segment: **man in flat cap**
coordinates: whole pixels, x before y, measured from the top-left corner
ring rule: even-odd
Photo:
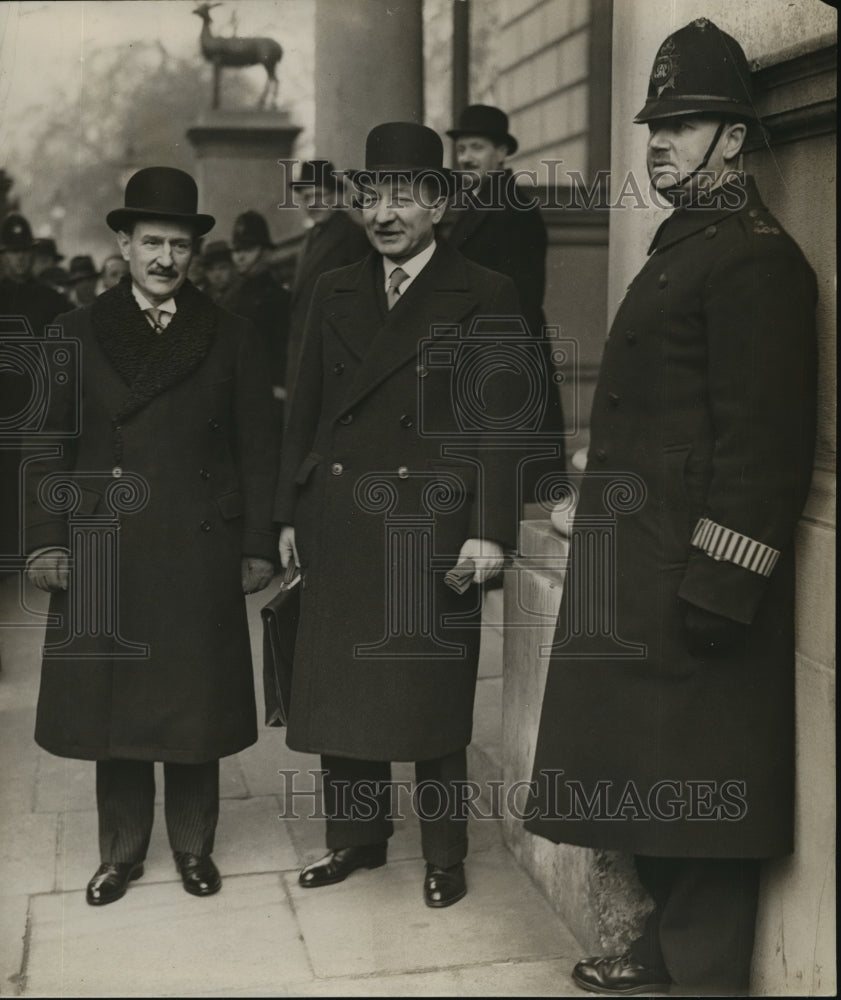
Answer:
[[[542,396],[543,414],[539,430],[542,446],[551,445],[557,454],[543,459],[532,459],[525,465],[520,487],[522,503],[534,501],[537,481],[545,474],[559,475],[565,471],[564,424],[560,397],[548,341],[544,336],[545,317],[543,304],[546,282],[547,233],[539,207],[530,203],[534,196],[518,190],[513,172],[505,166],[507,158],[518,150],[518,141],[509,131],[508,116],[498,107],[478,104],[465,107],[456,126],[446,133],[454,140],[455,158],[461,173],[459,180],[461,187],[440,226],[449,243],[470,260],[507,275],[513,280],[519,296],[523,316],[532,335],[540,344],[543,365],[542,382],[538,388]]]
[[[290,185],[297,201],[305,211],[308,224],[307,233],[297,261],[291,293],[289,339],[286,374],[287,391],[290,396],[293,390],[300,358],[306,321],[314,287],[321,274],[357,261],[369,253],[370,246],[357,212],[352,212],[345,204],[344,182],[330,160],[312,160],[301,163],[298,177]]]
[[[581,485],[571,559],[551,660],[534,763],[530,830],[553,841],[630,852],[654,904],[641,935],[625,954],[585,959],[572,972],[577,986],[605,995],[626,995],[670,989],[691,995],[746,992],[749,984],[761,861],[793,850],[794,717],[794,533],[810,484],[815,428],[815,276],[797,245],[763,204],[753,180],[735,169],[747,130],[758,125],[748,65],[739,43],[704,18],[671,34],[656,53],[646,104],[635,120],[649,126],[647,164],[653,190],[677,208],[658,228],[645,264],[620,305],[607,342],[593,404],[588,467]],[[617,519],[612,571],[584,542],[590,518],[603,516],[612,499],[623,506]],[[611,644],[592,595],[615,602]],[[576,615],[586,615],[590,628],[578,628]]]
[[[89,905],[106,905],[122,897],[131,881],[141,876],[152,827],[155,795],[154,761],[164,762],[166,826],[185,891],[201,897],[218,891],[222,881],[211,857],[219,807],[219,758],[236,753],[256,741],[256,709],[244,595],[264,588],[272,577],[277,540],[271,513],[278,437],[262,344],[247,322],[218,308],[186,279],[196,240],[213,226],[214,218],[197,212],[198,189],[190,175],[170,167],[149,167],[136,172],[126,185],[125,205],[106,216],[131,273],[87,307],[59,317],[67,339],[78,338],[84,387],[69,379],[50,432],[70,427],[74,403],[80,404],[81,434],[63,446],[62,456],[33,464],[27,497],[28,574],[37,586],[52,593],[50,609],[58,622],[47,629],[36,724],[35,740],[52,754],[95,761],[101,864],[86,888]],[[113,582],[83,572],[87,550],[78,547],[76,524],[111,513],[120,519]],[[78,618],[90,621],[117,617],[119,628],[78,629]]]
[[[353,176],[372,252],[362,261],[321,276],[313,293],[298,378],[284,441],[275,512],[281,525],[281,559],[298,561],[304,578],[287,736],[291,749],[321,754],[328,854],[301,871],[300,886],[317,889],[343,880],[356,869],[383,866],[391,833],[390,762],[414,761],[418,783],[416,803],[426,868],[423,889],[426,906],[447,907],[465,896],[466,814],[463,805],[478,657],[481,593],[474,585],[501,570],[504,547],[516,543],[515,462],[488,432],[503,416],[510,379],[492,360],[503,349],[520,306],[511,280],[474,264],[435,239],[434,227],[444,213],[449,182],[440,137],[425,125],[399,122],[377,125],[366,138],[366,168]],[[445,579],[459,562],[465,575],[448,587]],[[475,389],[482,397],[483,413],[469,412]]]

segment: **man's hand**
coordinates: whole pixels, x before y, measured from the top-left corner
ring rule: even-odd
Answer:
[[[31,559],[27,567],[27,574],[30,581],[39,589],[49,592],[61,590],[67,590],[69,577],[69,555],[66,550],[58,548],[51,548],[40,553]]]
[[[690,604],[686,604],[685,624],[688,649],[693,656],[715,655],[731,649],[744,640],[746,626],[741,623]]]
[[[458,559],[458,564],[470,558],[474,563],[476,568],[473,578],[473,582],[479,584],[496,575],[502,570],[504,561],[504,553],[502,547],[497,543],[488,539],[470,538],[462,545]]]
[[[245,594],[257,593],[265,588],[271,581],[274,575],[274,566],[272,562],[261,558],[243,557],[241,564],[242,589]]]
[[[291,526],[285,526],[281,528],[279,539],[279,554],[282,567],[286,569],[291,559],[296,566],[300,566],[300,562],[295,543],[295,529]]]

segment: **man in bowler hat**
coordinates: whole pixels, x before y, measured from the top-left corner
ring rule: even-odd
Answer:
[[[308,228],[297,262],[291,293],[289,339],[286,374],[287,394],[292,394],[301,353],[306,320],[315,284],[321,274],[357,261],[370,252],[370,246],[358,216],[345,205],[344,183],[329,160],[312,160],[301,163],[298,177],[289,185],[306,214]]]
[[[295,559],[304,576],[287,735],[290,748],[321,755],[328,855],[303,869],[298,880],[303,888],[319,888],[341,881],[357,869],[383,866],[392,829],[390,810],[390,761],[414,761],[418,783],[416,804],[426,868],[422,891],[428,907],[447,907],[465,896],[466,817],[463,802],[478,657],[481,591],[473,585],[500,571],[504,547],[515,544],[514,464],[505,449],[488,447],[485,431],[461,431],[461,383],[471,382],[468,367],[487,357],[488,340],[469,341],[476,321],[496,330],[520,311],[512,281],[470,262],[435,238],[434,227],[444,213],[449,177],[442,168],[443,146],[435,131],[415,123],[378,124],[366,138],[366,169],[353,175],[372,252],[361,261],[321,276],[314,289],[296,388],[284,442],[275,513],[282,526],[280,548],[283,565]],[[490,426],[503,408],[507,377],[489,369],[481,382]],[[464,588],[449,589],[444,577],[459,562],[465,570]],[[423,347],[441,335],[444,359],[439,368]]]
[[[561,402],[549,345],[543,335],[546,319],[543,308],[546,279],[547,233],[539,207],[530,203],[534,194],[523,195],[518,191],[514,174],[505,165],[506,159],[518,150],[518,141],[509,131],[508,117],[500,108],[476,103],[465,108],[456,126],[446,132],[454,141],[455,159],[461,172],[459,190],[442,223],[442,231],[452,246],[469,259],[511,277],[517,289],[524,319],[532,336],[540,341],[543,364],[543,382],[539,389],[543,397],[543,416],[539,430],[542,440],[555,448],[556,456],[528,461],[524,469],[521,490],[522,502],[534,501],[537,482],[543,474],[562,474],[565,470],[564,425]]]
[[[36,723],[35,740],[52,754],[95,761],[101,863],[87,887],[87,903],[101,906],[122,898],[130,882],[141,876],[152,827],[155,795],[154,761],[164,762],[166,826],[177,869],[187,892],[201,897],[219,891],[222,879],[211,857],[219,808],[219,758],[238,752],[256,741],[256,711],[244,594],[260,591],[271,580],[277,542],[271,511],[278,441],[262,343],[247,322],[218,308],[186,279],[196,240],[212,228],[214,217],[197,212],[198,189],[190,175],[170,167],[149,167],[136,172],[126,185],[124,205],[106,216],[131,273],[87,307],[59,317],[66,338],[78,340],[83,387],[71,379],[55,402],[53,431],[67,430],[79,405],[81,434],[63,446],[62,454],[33,464],[27,497],[28,574],[35,585],[52,593],[50,609],[57,621],[47,629]],[[113,582],[106,587],[100,577],[78,575],[85,551],[69,548],[73,518],[42,502],[55,481],[76,498],[72,515],[89,517],[119,511],[118,495],[141,497],[131,511],[120,514]],[[77,614],[106,615],[106,607],[88,608],[96,600],[106,601],[120,628],[77,631]]]
[[[593,403],[588,464],[581,487],[566,579],[536,747],[528,829],[553,841],[631,853],[655,907],[627,953],[584,959],[572,970],[576,985],[600,994],[621,995],[668,990],[686,995],[744,994],[749,987],[761,859],[787,855],[793,850],[794,719],[794,533],[810,484],[815,428],[815,277],[799,248],[762,202],[753,179],[735,169],[747,131],[758,124],[747,60],[738,42],[702,17],[667,37],[655,57],[646,103],[634,120],[648,126],[647,166],[653,190],[676,208],[657,230],[646,262],[618,309],[605,350]],[[586,541],[595,518],[604,518],[611,494],[622,498],[610,564]],[[613,618],[599,620],[595,594],[611,605]]]

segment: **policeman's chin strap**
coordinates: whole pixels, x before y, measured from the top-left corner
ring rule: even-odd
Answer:
[[[680,189],[705,169],[711,156],[725,129],[727,122],[723,119],[718,125],[715,133],[700,164],[693,170],[669,189],[669,193],[676,191]]]

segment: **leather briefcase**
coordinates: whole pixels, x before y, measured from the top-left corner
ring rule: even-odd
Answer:
[[[287,724],[290,702],[293,660],[300,605],[300,588],[301,578],[299,569],[290,561],[279,591],[261,610],[263,625],[263,678],[265,709],[265,725],[270,726],[283,726]]]

